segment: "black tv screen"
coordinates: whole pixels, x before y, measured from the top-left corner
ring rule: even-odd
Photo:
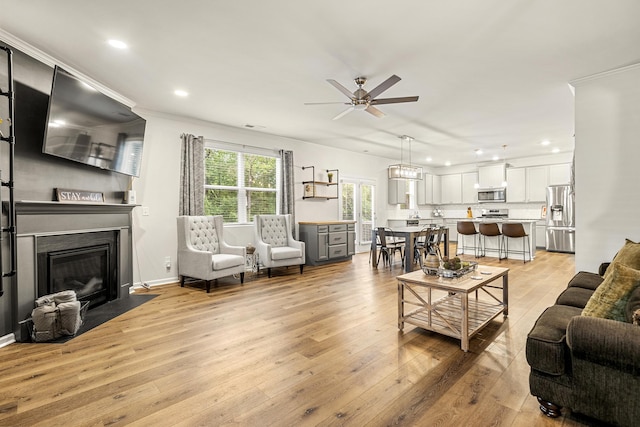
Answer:
[[[43,148],[44,153],[104,169],[132,176],[139,176],[146,121],[135,113],[127,106],[104,94],[57,65],[54,70],[54,75],[48,110],[47,123]]]

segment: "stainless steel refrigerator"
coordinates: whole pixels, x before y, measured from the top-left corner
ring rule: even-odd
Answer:
[[[555,185],[547,187],[547,206],[546,229],[546,250],[558,252],[575,253],[575,233],[574,194],[573,187],[569,185]]]

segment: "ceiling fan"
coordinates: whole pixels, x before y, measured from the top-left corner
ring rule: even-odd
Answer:
[[[418,101],[419,96],[388,98],[375,98],[379,95],[401,80],[397,75],[393,75],[370,91],[366,91],[363,87],[367,81],[366,77],[359,77],[355,78],[355,82],[358,87],[353,93],[348,89],[333,79],[327,79],[327,81],[350,99],[350,102],[305,103],[305,105],[338,104],[342,104],[349,105],[349,108],[334,117],[333,120],[339,119],[354,110],[363,110],[379,118],[383,117],[385,114],[373,105],[410,102],[414,102]]]

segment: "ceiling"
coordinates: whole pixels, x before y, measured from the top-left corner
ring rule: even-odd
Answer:
[[[490,161],[493,155],[508,159],[549,154],[554,148],[564,154],[574,150],[574,101],[569,81],[640,62],[640,2],[636,0],[471,0],[337,1],[243,0],[225,1],[111,0],[107,2],[31,0],[27,1],[0,0],[0,29],[132,100],[137,107],[224,124],[334,147],[400,160],[401,135],[411,135],[411,162],[434,167]],[[419,102],[377,106],[386,116],[379,119],[364,111],[354,111],[338,120],[332,120],[346,105],[303,105],[307,102],[346,102],[348,98],[325,80],[332,79],[355,91],[354,77],[366,76],[368,91],[395,73],[403,79],[379,97],[420,96]],[[129,44],[126,50],[112,49],[105,41],[116,38]],[[175,89],[187,90],[189,97],[176,97]],[[408,161],[408,144],[404,145],[404,161]]]

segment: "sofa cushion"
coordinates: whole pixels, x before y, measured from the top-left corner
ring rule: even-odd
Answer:
[[[546,309],[537,320],[533,328],[527,336],[526,351],[526,357],[529,364],[532,368],[550,375],[561,375],[565,373],[567,363],[569,358],[566,342],[566,329],[571,319],[575,316],[579,316],[581,312],[581,308],[562,305],[554,305]]]
[[[559,295],[555,303],[561,305],[566,305],[583,309],[591,297],[594,291],[590,289],[586,289],[581,287],[569,287]]]
[[[583,310],[582,315],[586,316],[597,317],[621,321],[626,321],[626,307],[632,291],[640,285],[640,271],[629,267],[619,262],[613,262],[608,269],[604,280],[600,286],[596,289]]]
[[[302,252],[300,249],[291,247],[276,247],[271,249],[271,256],[272,260],[280,260],[287,259],[298,258],[302,257]]]
[[[628,267],[638,270],[640,270],[640,243],[636,243],[628,239],[625,239],[625,244],[618,252],[613,259],[612,264],[619,263],[623,264]],[[606,278],[610,274],[611,268],[609,267],[606,271],[604,277]]]
[[[640,310],[640,287],[636,287],[631,293],[628,300],[626,308],[625,321],[636,324],[635,323],[634,313]]]
[[[212,262],[213,270],[219,271],[224,269],[238,266],[244,264],[245,260],[243,256],[227,254],[213,254],[212,257]]]
[[[568,285],[568,287],[575,287],[587,289],[594,290],[602,283],[603,277],[595,273],[581,271],[576,274],[571,280]]]

